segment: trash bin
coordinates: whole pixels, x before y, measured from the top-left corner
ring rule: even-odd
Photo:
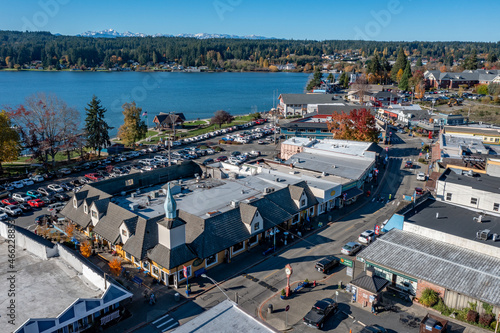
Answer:
[[[270,304],[268,306],[268,313],[271,313],[269,314],[273,313],[273,306],[274,305]]]
[[[180,294],[179,293],[175,293],[174,297],[176,302],[179,302],[180,300]]]

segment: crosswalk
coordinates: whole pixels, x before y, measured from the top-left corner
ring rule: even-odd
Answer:
[[[176,327],[179,326],[179,322],[172,317],[168,314],[167,314],[152,322],[153,327],[154,326],[162,332],[167,332],[167,331]]]

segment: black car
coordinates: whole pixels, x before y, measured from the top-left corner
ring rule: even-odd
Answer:
[[[338,305],[332,298],[326,298],[315,302],[311,309],[306,315],[303,319],[304,324],[319,329],[323,329],[325,323],[329,316],[335,313],[338,309]]]
[[[81,186],[84,185],[81,181],[80,183],[80,180],[76,179],[71,181],[70,180],[70,184],[74,186],[75,187]]]
[[[53,196],[56,200],[63,201],[68,201],[70,198],[67,194],[63,193],[57,193]]]
[[[58,184],[66,191],[71,191],[74,187],[73,185],[67,182],[63,182],[65,183]]]
[[[43,202],[44,200],[45,205],[51,204],[56,202],[56,199],[52,196],[44,196],[40,198]]]
[[[48,179],[52,179],[56,177],[56,173],[51,171],[49,172],[48,172],[44,174],[42,174],[42,177],[47,180]]]
[[[361,333],[387,333],[387,330],[384,328],[376,324],[368,326],[367,326],[363,328],[360,332]]]
[[[214,159],[210,158],[206,159],[202,162],[203,165],[207,165],[213,163],[214,163]]]
[[[18,203],[18,207],[22,210],[23,210],[23,212],[31,211],[33,208],[28,204],[24,203],[20,203],[19,205]]]
[[[237,151],[233,151],[232,153],[231,151],[231,156],[235,157],[241,155],[241,152]]]
[[[315,264],[315,269],[319,271],[319,272],[326,273],[332,269],[332,268],[337,267],[340,263],[339,259],[333,256],[330,256],[323,258]]]

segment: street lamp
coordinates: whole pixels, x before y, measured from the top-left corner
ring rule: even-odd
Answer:
[[[280,232],[278,231],[280,230],[276,227],[274,227],[272,231],[270,233],[273,237],[273,252],[275,252],[276,248],[276,233]]]
[[[201,274],[201,277],[209,279],[226,297],[227,299],[231,301],[231,299],[229,297],[219,285],[216,281],[205,274],[203,274],[205,273]]]

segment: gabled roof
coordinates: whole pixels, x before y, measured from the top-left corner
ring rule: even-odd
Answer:
[[[304,188],[299,186],[290,185],[289,188],[291,198],[296,201],[299,201],[302,196],[303,192],[304,192]]]
[[[241,219],[243,223],[247,224],[251,224],[257,210],[257,208],[249,204],[243,203],[240,204],[240,209]]]
[[[147,251],[155,247],[158,243],[158,227],[157,220],[163,217],[160,217],[156,219],[151,219],[147,220],[139,216],[136,227],[135,234],[130,237],[124,245],[123,248],[124,251],[132,255],[139,260],[143,260],[146,256]]]
[[[157,115],[154,120],[161,124],[170,124],[172,118],[174,123],[183,122],[186,120],[186,119],[183,113],[174,113],[172,117],[169,116],[169,113],[167,113],[159,112],[161,113]]]
[[[373,293],[377,293],[384,289],[389,283],[390,282],[381,277],[375,275],[371,276],[366,275],[366,273],[362,273],[362,274],[350,282],[352,284],[356,286],[371,292]]]
[[[171,269],[179,266],[197,257],[195,253],[185,244],[180,245],[172,249],[168,249],[168,248],[161,244],[157,244],[156,246],[147,252],[147,257],[151,260],[157,263],[163,267],[170,270]]]
[[[106,199],[102,199],[94,201],[93,204],[96,208],[99,214],[102,214],[106,212],[108,205],[110,202],[110,198],[104,198]]]
[[[120,227],[122,223],[126,220],[136,219],[139,217],[137,215],[115,204],[110,202],[105,212],[101,212],[102,216],[100,216],[99,220],[95,226],[93,230],[96,233],[107,240],[113,243],[117,243],[119,239],[120,235]],[[128,231],[134,232],[132,229]]]

